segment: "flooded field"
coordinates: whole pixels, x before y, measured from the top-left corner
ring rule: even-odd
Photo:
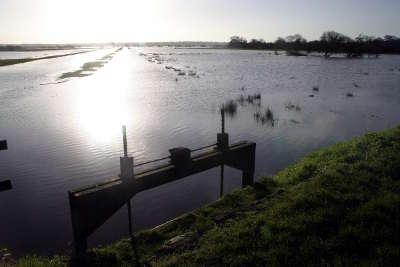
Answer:
[[[5,246],[15,253],[51,253],[70,249],[72,240],[67,191],[72,189],[108,179],[119,174],[119,158],[122,154],[121,124],[127,124],[129,153],[134,156],[137,163],[168,155],[168,149],[178,146],[197,148],[216,142],[216,135],[220,128],[219,108],[225,103],[229,109],[226,127],[232,141],[249,140],[257,143],[256,176],[271,175],[316,149],[369,132],[390,128],[400,123],[400,56],[385,55],[378,59],[326,59],[319,57],[291,57],[268,52],[201,49],[145,48],[125,48],[116,52],[116,48],[10,66],[0,67],[0,139],[8,139],[9,150],[0,152],[0,178],[12,180],[14,189],[0,194],[0,247]],[[137,195],[133,200],[134,229],[152,227],[218,198],[219,190],[219,168]],[[103,244],[127,235],[127,208],[123,208],[89,239],[91,245]],[[241,186],[240,173],[227,168],[225,172],[225,192]],[[8,52],[0,52],[0,59],[9,58]],[[77,72],[81,75],[64,75]]]

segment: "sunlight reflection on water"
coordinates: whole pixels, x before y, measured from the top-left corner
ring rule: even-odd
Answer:
[[[106,71],[108,75],[99,75],[94,79],[92,79],[90,85],[86,83],[82,83],[79,89],[79,100],[76,107],[79,114],[79,122],[82,129],[87,132],[90,137],[97,142],[105,142],[114,140],[120,136],[120,129],[122,125],[127,123],[128,109],[128,102],[127,104],[128,94],[127,90],[131,87],[129,76],[129,57],[125,54],[129,51],[124,50],[114,57],[112,65],[106,65],[104,69],[100,69],[99,72]]]

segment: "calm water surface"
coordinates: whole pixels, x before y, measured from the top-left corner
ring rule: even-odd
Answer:
[[[220,120],[218,110],[221,104],[244,95],[261,93],[261,105],[239,105],[237,115],[227,120],[227,130],[232,141],[251,140],[257,143],[256,176],[271,175],[316,149],[369,132],[390,128],[400,123],[400,56],[384,56],[379,59],[366,59],[356,60],[277,56],[267,52],[200,49],[144,48],[124,49],[116,54],[110,62],[89,77],[70,79],[62,83],[56,83],[60,74],[78,69],[83,63],[100,58],[114,50],[108,49],[77,55],[4,67],[0,67],[0,139],[8,139],[9,150],[0,152],[0,177],[12,179],[14,190],[0,193],[0,247],[5,246],[15,253],[52,253],[70,249],[71,229],[67,191],[114,177],[119,171],[119,158],[122,154],[121,124],[127,124],[129,152],[139,162],[168,155],[168,149],[176,146],[199,147],[215,142]],[[135,230],[154,226],[185,212],[218,199],[219,170],[215,169],[136,195],[133,201]],[[89,239],[91,245],[103,244],[127,235],[126,209],[123,208]],[[274,113],[275,125],[261,124],[254,120],[254,112],[263,111],[269,107]],[[226,192],[241,186],[240,172],[229,169],[226,173]],[[149,62],[138,53],[161,53],[162,64]],[[166,65],[195,72],[197,76],[178,76],[176,71],[164,69]],[[290,103],[299,106],[300,110],[287,108]],[[312,91],[316,85],[320,92]],[[351,92],[355,97],[346,97]]]

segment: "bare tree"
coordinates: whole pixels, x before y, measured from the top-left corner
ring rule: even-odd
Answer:
[[[298,34],[293,34],[295,35],[290,35],[286,37],[286,41],[290,43],[306,43],[307,41],[302,35]]]
[[[330,56],[330,53],[334,53],[345,52],[346,49],[344,44],[351,43],[352,39],[349,37],[343,34],[333,31],[327,31],[322,34],[321,39],[320,37],[322,51],[326,52],[325,53],[325,56],[328,57]]]
[[[247,43],[247,40],[245,38],[237,36],[233,36],[230,38],[229,47],[234,48],[242,48],[246,47]]]

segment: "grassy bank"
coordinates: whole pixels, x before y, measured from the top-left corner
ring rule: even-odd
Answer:
[[[59,55],[48,56],[35,58],[29,58],[11,59],[0,59],[0,67],[3,66],[13,65],[18,64],[26,63],[28,62],[40,60],[49,59],[55,58],[68,56],[75,55],[83,53],[91,52],[89,51],[80,51],[82,52],[77,52]]]
[[[226,265],[239,266],[322,266],[394,266],[400,259],[400,127],[383,132],[370,134],[312,153],[293,166],[287,168],[272,178],[263,178],[252,187],[233,192],[217,202],[187,214],[154,230],[142,231],[136,235],[134,245],[130,240],[125,239],[106,247],[91,250],[88,257],[88,266],[110,266],[131,265],[138,262],[142,265],[173,266],[211,265],[216,266]],[[55,257],[52,267],[62,265],[65,260]],[[34,259],[38,264],[20,266],[42,266],[50,261]]]

